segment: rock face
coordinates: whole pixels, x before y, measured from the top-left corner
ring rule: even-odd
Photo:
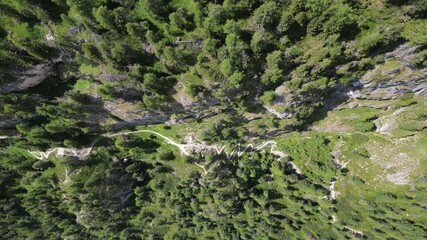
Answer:
[[[270,113],[281,119],[288,119],[293,117],[293,114],[286,111],[287,108],[297,105],[302,104],[302,101],[299,99],[295,99],[295,95],[289,88],[284,85],[282,85],[275,89],[275,99],[272,104],[271,106],[263,105],[264,108]]]
[[[417,69],[408,63],[414,56],[415,47],[410,47],[406,45],[402,45],[392,52],[385,54],[386,58],[384,63],[376,66],[373,70],[369,71],[359,80],[354,82],[352,86],[356,89],[349,91],[347,95],[351,98],[373,100],[393,100],[399,98],[402,94],[411,93],[427,97],[427,68],[421,69]]]
[[[349,97],[358,99],[379,100],[392,100],[396,99],[403,94],[408,93],[413,93],[417,95],[427,96],[427,69],[423,69],[416,72],[410,71],[406,74],[404,74],[408,77],[404,80],[398,79],[391,79],[385,82],[375,82],[369,75],[362,79],[354,84],[355,87],[360,87],[362,90],[358,90],[349,92]]]
[[[44,61],[30,68],[23,71],[12,71],[11,74],[16,77],[17,80],[2,86],[0,86],[0,94],[2,94],[19,91],[23,91],[29,88],[36,86],[45,80],[50,74],[52,70],[57,63],[62,62],[62,55],[57,58],[50,61]]]
[[[45,61],[31,68],[26,71],[18,73],[14,71],[13,75],[17,77],[17,80],[13,82],[0,87],[0,92],[1,94],[17,91],[23,91],[31,87],[33,87],[39,84],[49,75],[51,70],[54,65],[51,61]]]
[[[385,58],[383,63],[376,65],[374,69],[366,72],[364,76],[348,85],[339,86],[326,100],[324,108],[328,110],[338,109],[350,107],[362,106],[385,109],[389,106],[387,102],[381,100],[394,100],[400,98],[403,94],[410,93],[420,96],[427,97],[427,68],[419,69],[409,63],[415,56],[414,52],[418,48],[415,46],[411,47],[405,44],[400,46],[393,51],[385,54]],[[298,106],[309,102],[314,103],[318,101],[314,96],[307,96],[301,99],[291,97],[295,96],[282,85],[275,90],[276,98],[271,106],[265,106],[267,111],[279,118],[288,118],[293,116],[286,111],[291,106]],[[361,100],[359,101],[351,101],[353,100]]]

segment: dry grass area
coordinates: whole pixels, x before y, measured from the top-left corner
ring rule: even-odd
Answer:
[[[312,128],[313,130],[321,132],[334,132],[339,133],[355,131],[353,130],[355,129],[346,122],[333,116],[331,115],[333,114],[328,114],[328,120],[322,122]],[[351,121],[351,118],[346,119]]]
[[[392,189],[400,185],[411,185],[415,179],[419,179],[422,174],[422,161],[427,160],[427,151],[424,146],[420,143],[422,138],[425,138],[426,131],[421,130],[427,126],[427,119],[425,116],[425,104],[423,101],[404,107],[399,107],[400,101],[386,101],[390,108],[388,109],[381,109],[358,106],[330,111],[325,118],[313,125],[312,130],[332,134],[336,134],[344,139],[335,143],[335,147],[333,153],[339,153],[337,157],[341,163],[346,163],[350,171],[350,175],[362,179],[367,187],[373,189],[378,189],[383,188]],[[375,124],[373,129],[369,130],[369,124]],[[353,181],[351,178],[343,181]]]
[[[411,183],[411,179],[420,175],[422,172],[420,168],[420,163],[421,159],[427,157],[427,153],[425,150],[417,148],[416,144],[419,138],[413,138],[407,141],[394,141],[387,143],[380,141],[370,141],[364,145],[370,155],[370,162],[381,170],[373,180],[375,184],[382,185],[382,181],[388,181],[398,185],[406,185]]]
[[[104,108],[108,111],[113,115],[117,117],[126,121],[130,121],[141,118],[146,112],[145,112],[141,109],[135,104],[121,100],[115,100],[113,101],[105,101],[104,104]]]

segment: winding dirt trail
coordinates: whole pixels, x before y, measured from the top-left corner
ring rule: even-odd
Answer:
[[[274,141],[265,141],[259,145],[255,145],[251,143],[242,148],[240,144],[236,144],[230,152],[226,150],[227,145],[219,146],[221,145],[209,145],[198,143],[181,144],[166,136],[158,132],[150,130],[138,130],[136,131],[121,132],[110,134],[104,134],[94,140],[89,147],[81,149],[67,148],[58,147],[45,151],[28,151],[31,155],[40,160],[47,159],[51,154],[55,154],[58,157],[69,156],[76,157],[82,160],[89,155],[96,143],[103,137],[113,138],[119,136],[125,136],[130,134],[143,133],[149,133],[154,134],[160,137],[169,144],[178,148],[182,155],[189,156],[193,153],[215,152],[219,155],[223,153],[230,159],[234,156],[240,157],[249,150],[260,151],[269,145],[270,153],[280,158],[284,158],[288,154],[276,149],[278,144]],[[297,172],[302,172],[298,168]]]
[[[160,133],[150,130],[136,130],[138,131],[122,132],[111,134],[105,134],[101,136],[112,138],[111,137],[121,136],[125,136],[130,134],[143,133],[151,133],[156,135],[162,138],[169,144],[177,147],[183,155],[187,156],[191,155],[186,149],[187,145],[185,144],[180,144],[171,139],[172,138],[167,137]],[[95,141],[94,145],[96,143]]]
[[[63,157],[65,156],[76,157],[80,160],[84,160],[84,158],[90,154],[94,146],[101,138],[106,137],[111,138],[119,136],[125,136],[130,134],[143,133],[149,133],[154,134],[160,137],[169,144],[177,147],[183,156],[189,156],[193,153],[201,153],[214,152],[219,155],[224,153],[229,161],[233,156],[240,157],[249,150],[260,151],[270,145],[269,152],[279,158],[277,160],[287,157],[287,154],[277,149],[277,142],[269,140],[257,145],[250,143],[243,148],[240,144],[236,144],[231,151],[227,151],[227,145],[219,146],[221,145],[208,145],[200,143],[195,143],[181,144],[166,136],[158,132],[150,130],[138,130],[136,131],[127,131],[109,134],[104,134],[93,140],[89,147],[81,149],[67,148],[58,147],[45,151],[28,151],[32,156],[39,160],[48,159],[51,154],[53,154],[57,157]],[[202,177],[203,177],[213,170],[219,164],[216,162],[211,165],[207,171],[206,166],[195,162],[195,164],[203,170]],[[300,169],[294,163],[289,161],[291,166],[297,174],[302,174]]]

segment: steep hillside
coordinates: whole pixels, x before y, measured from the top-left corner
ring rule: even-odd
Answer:
[[[7,239],[427,239],[427,3],[422,0],[257,0],[250,1],[157,0],[0,0],[0,172],[0,238]]]

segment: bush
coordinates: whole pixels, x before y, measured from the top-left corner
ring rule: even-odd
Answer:
[[[416,53],[414,58],[410,60],[410,64],[414,65],[421,68],[426,67],[427,67],[427,50],[424,50]]]
[[[273,28],[276,22],[280,21],[280,14],[279,9],[276,3],[272,1],[268,1],[260,6],[259,8],[254,11],[253,16],[253,20],[260,28],[264,28],[269,29]]]
[[[417,103],[417,101],[414,97],[414,94],[410,93],[407,93],[401,96],[399,100],[400,100],[399,105],[399,106],[404,107]]]
[[[33,169],[40,170],[45,170],[49,168],[54,166],[54,165],[51,161],[39,160],[41,161],[36,161],[32,166]]]
[[[323,26],[323,31],[329,35],[335,34],[339,34],[345,37],[350,37],[357,29],[357,25],[355,19],[352,14],[352,8],[347,5],[343,4],[341,5],[337,5],[330,9],[332,15],[329,19]]]
[[[419,19],[415,20],[412,20],[406,23],[406,24],[403,31],[402,36],[410,42],[414,44],[418,44],[422,45],[427,44],[427,19]]]
[[[174,154],[171,150],[167,149],[161,149],[158,151],[157,158],[159,160],[164,160],[168,161],[173,160],[176,158]]]
[[[360,145],[369,141],[369,137],[364,134],[359,133],[355,133],[351,135],[349,140],[348,141],[348,142],[353,144],[356,145]]]
[[[358,131],[363,132],[367,132],[375,130],[376,127],[374,123],[369,121],[364,121],[366,122],[359,122],[355,124],[355,130]]]
[[[286,66],[286,64],[284,60],[284,55],[282,51],[275,51],[269,54],[268,54],[266,58],[267,62],[267,68],[261,78],[261,82],[269,89],[272,89],[282,84],[285,79],[285,75],[283,70]]]
[[[245,77],[245,74],[239,71],[235,71],[229,78],[229,85],[234,88],[238,88],[242,83]]]
[[[375,29],[373,31],[369,33],[362,36],[359,43],[360,46],[363,51],[368,52],[370,51],[379,45],[382,39],[382,36],[379,30]]]
[[[144,95],[143,98],[143,102],[144,106],[150,109],[155,109],[157,110],[163,108],[165,105],[166,100],[167,102],[167,96],[163,95],[154,94],[150,95]]]
[[[204,91],[205,88],[202,85],[198,84],[190,84],[187,88],[187,93],[192,97],[196,97],[199,93]]]
[[[107,83],[103,85],[98,89],[99,94],[105,99],[107,100],[111,100],[115,98],[115,90],[113,85],[108,83]]]
[[[275,99],[276,97],[275,91],[266,91],[260,98],[260,100],[264,102],[264,104],[271,105]]]
[[[404,130],[413,132],[414,131],[421,131],[424,127],[425,126],[420,123],[415,121],[408,121],[410,122],[406,122],[399,125],[399,128]]]
[[[367,149],[362,147],[360,148],[358,148],[354,150],[355,153],[365,158],[370,158],[370,155]]]
[[[143,165],[139,162],[135,162],[126,167],[126,172],[131,173],[133,173],[141,171],[143,169]]]
[[[85,165],[85,161],[82,161],[80,160],[76,157],[65,156],[60,159],[60,163],[64,165],[64,166],[71,167],[69,168],[74,169],[81,166]]]
[[[408,2],[407,0],[384,0],[384,3],[388,6],[400,6]]]
[[[65,139],[63,142],[64,146],[66,147],[73,148],[77,148],[81,146],[82,145],[78,140],[72,139]]]
[[[254,53],[259,54],[265,52],[267,52],[272,49],[273,43],[273,37],[271,34],[259,31],[258,31],[253,34],[252,39],[250,44],[251,48]]]
[[[223,140],[227,140],[236,139],[238,138],[238,136],[237,132],[233,129],[229,128],[224,128],[226,129],[221,130],[221,137]]]
[[[144,82],[143,80],[144,86],[146,91],[154,92],[158,94],[167,94],[167,93],[171,87],[175,84],[175,79],[172,77],[158,77],[154,74],[152,73],[148,73],[144,75]]]

